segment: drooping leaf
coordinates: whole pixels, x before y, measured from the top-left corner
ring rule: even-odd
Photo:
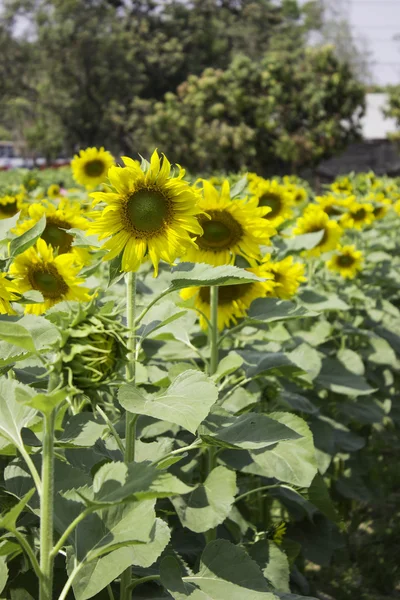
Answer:
[[[46,216],[43,216],[32,228],[25,232],[21,235],[11,240],[10,245],[10,255],[14,258],[35,244],[43,232],[46,226]]]
[[[186,527],[192,531],[199,533],[207,531],[224,522],[231,510],[236,492],[236,474],[221,465],[213,469],[203,484],[199,486],[187,497],[175,497],[172,501],[176,510],[183,527]]]
[[[213,267],[207,264],[182,262],[172,269],[171,290],[177,290],[193,286],[213,286],[232,285],[263,280],[252,273],[243,269],[229,265]]]
[[[148,395],[143,391],[130,384],[124,385],[119,389],[119,401],[126,410],[135,414],[140,414],[164,420],[182,426],[194,434],[200,424],[206,417],[211,407],[217,400],[218,392],[213,382],[205,375],[199,371],[189,370],[180,374],[168,388],[157,395]]]
[[[264,476],[278,479],[278,480],[302,487],[309,487],[317,472],[317,467],[312,434],[306,422],[298,416],[288,413],[273,413],[268,416],[284,424],[301,435],[301,439],[290,440],[279,442],[274,446],[269,447],[265,449],[251,451],[252,458],[261,469]]]

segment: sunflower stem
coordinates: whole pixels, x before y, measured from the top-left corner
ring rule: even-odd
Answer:
[[[54,430],[55,426],[56,408],[49,413],[44,415],[44,431],[43,444],[42,467],[42,493],[40,499],[40,568],[42,576],[39,582],[39,600],[52,600],[53,596],[52,592],[53,582],[53,558],[52,554],[53,544],[53,525],[54,515],[53,511],[54,501]],[[51,392],[57,385],[57,374],[51,373],[48,385],[48,391]]]
[[[135,364],[136,354],[135,316],[136,310],[136,274],[129,271],[126,275],[126,307],[128,338],[127,342],[128,352],[128,361],[126,367],[126,378],[128,383],[134,383],[136,371]],[[136,426],[137,416],[126,411],[126,431],[124,461],[127,463],[134,461],[135,455],[135,448]],[[130,600],[131,596],[130,585],[131,587],[132,573],[130,566],[121,574],[120,587],[120,600]]]
[[[210,323],[211,325],[209,337],[210,347],[210,359],[209,374],[210,376],[214,375],[218,368],[219,359],[218,328],[218,293],[219,289],[217,285],[210,288]],[[209,447],[207,451],[207,476],[209,475],[216,465],[216,455],[214,447]],[[213,540],[216,538],[216,529],[208,530],[205,535],[207,543]]]

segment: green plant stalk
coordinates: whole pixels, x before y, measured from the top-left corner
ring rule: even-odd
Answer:
[[[56,410],[54,410],[49,414],[44,415],[44,432],[43,445],[42,468],[42,493],[40,501],[40,567],[42,575],[40,582],[39,600],[52,600],[53,572],[53,558],[51,553],[53,548],[53,517],[54,495],[54,431]],[[52,380],[50,378],[49,387],[49,391],[52,386]]]
[[[218,368],[219,359],[218,320],[218,286],[212,286],[210,289],[210,321],[211,325],[209,338],[210,344],[210,362],[209,375],[211,376],[215,374]],[[207,451],[207,474],[208,476],[215,467],[216,459],[215,448],[211,447]],[[213,529],[205,533],[207,543],[214,540],[216,536],[216,530]]]
[[[126,308],[128,336],[127,344],[128,348],[128,360],[126,368],[126,376],[127,382],[134,383],[136,371],[135,367],[136,351],[135,319],[136,307],[136,274],[129,271],[126,275]],[[126,411],[126,431],[124,459],[125,463],[129,463],[133,461],[135,457],[135,444],[137,415],[132,414]],[[131,596],[130,588],[132,577],[131,567],[129,567],[121,574],[120,585],[120,600],[130,600]]]

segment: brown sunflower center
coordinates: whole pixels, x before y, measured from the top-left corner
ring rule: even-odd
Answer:
[[[99,177],[104,173],[106,169],[106,165],[105,164],[102,160],[98,159],[94,159],[89,161],[84,165],[84,169],[87,176],[95,178],[95,177]]]
[[[339,255],[336,260],[339,267],[350,267],[354,264],[355,260],[354,256],[349,255],[345,254],[347,255]]]
[[[263,218],[272,219],[279,215],[282,209],[282,200],[279,194],[269,192],[262,195],[259,200],[259,207],[270,207],[271,211]]]
[[[355,222],[356,221],[362,221],[366,216],[366,210],[363,208],[361,208],[356,211],[351,213],[351,215]]]
[[[0,207],[0,219],[2,218],[6,218],[14,216],[18,211],[17,201],[13,201],[15,202],[10,202],[6,204],[1,204]]]
[[[33,271],[29,278],[33,289],[40,291],[44,298],[59,299],[68,292],[68,287],[64,280],[53,265],[46,265],[48,266],[39,268]]]
[[[155,232],[161,229],[169,219],[171,215],[171,202],[161,191],[146,188],[135,192],[129,198],[126,207],[126,216],[128,221],[135,231],[144,233]]]
[[[245,283],[247,284],[230,285],[224,286],[220,286],[218,290],[218,303],[220,306],[230,304],[246,295],[250,290],[253,285],[252,283]],[[199,293],[200,299],[207,304],[210,304],[210,287],[201,287]]]
[[[69,252],[72,246],[73,236],[65,231],[67,229],[71,229],[71,224],[63,220],[50,217],[48,216],[46,226],[41,236],[41,237],[46,243],[57,249],[59,254],[63,254]]]
[[[328,205],[323,209],[325,213],[329,216],[339,216],[341,213],[340,209],[337,206],[333,205]]]
[[[226,211],[213,210],[209,210],[208,215],[212,218],[208,219],[204,216],[200,216],[199,220],[204,232],[202,236],[197,238],[196,242],[201,249],[210,250],[224,250],[229,249],[239,242],[242,237],[243,231],[241,226],[234,218],[231,214]]]

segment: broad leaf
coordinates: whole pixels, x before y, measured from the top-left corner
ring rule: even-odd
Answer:
[[[243,359],[240,355],[233,351],[232,351],[219,362],[216,373],[212,376],[215,381],[218,381],[224,377],[236,371],[241,367],[243,363]]]
[[[302,306],[298,306],[292,302],[273,298],[258,298],[252,303],[248,313],[248,318],[255,321],[267,323],[269,322],[282,321],[300,318],[307,316],[313,316],[317,313],[311,312]]]
[[[23,447],[23,443],[21,435],[21,431],[23,427],[28,427],[32,422],[37,414],[36,410],[22,403],[17,401],[16,397],[27,398],[34,396],[35,393],[33,389],[18,383],[16,380],[11,380],[1,376],[0,381],[0,436],[2,436],[19,448]]]
[[[10,255],[14,258],[35,244],[43,232],[46,226],[46,218],[44,215],[32,228],[25,232],[21,235],[11,240],[10,245]]]
[[[356,397],[357,396],[370,394],[376,390],[370,387],[365,379],[361,376],[355,374],[347,369],[342,363],[335,359],[329,358],[325,358],[322,362],[322,368],[316,379],[316,382],[325,388],[339,394]]]
[[[253,281],[263,281],[263,279],[258,277],[251,272],[229,265],[213,267],[207,264],[182,262],[173,268],[170,287],[171,291],[193,286],[214,286],[231,285],[245,283]]]
[[[124,385],[119,390],[119,401],[126,410],[135,414],[145,415],[180,425],[194,434],[200,424],[204,420],[217,399],[218,393],[214,383],[205,375],[198,371],[190,370],[180,374],[168,388],[157,395],[150,395],[130,384]]]
[[[192,531],[199,533],[207,531],[224,522],[228,515],[234,502],[234,497],[236,493],[236,474],[221,465],[213,469],[203,484],[199,486],[187,498],[177,497],[171,500],[173,503],[183,527],[186,527]]]
[[[250,452],[253,459],[262,470],[264,476],[278,479],[278,480],[302,487],[309,487],[317,472],[317,468],[312,434],[306,422],[298,416],[288,413],[273,413],[268,416],[286,425],[301,435],[300,439],[279,442],[275,445],[264,450],[254,450]]]

